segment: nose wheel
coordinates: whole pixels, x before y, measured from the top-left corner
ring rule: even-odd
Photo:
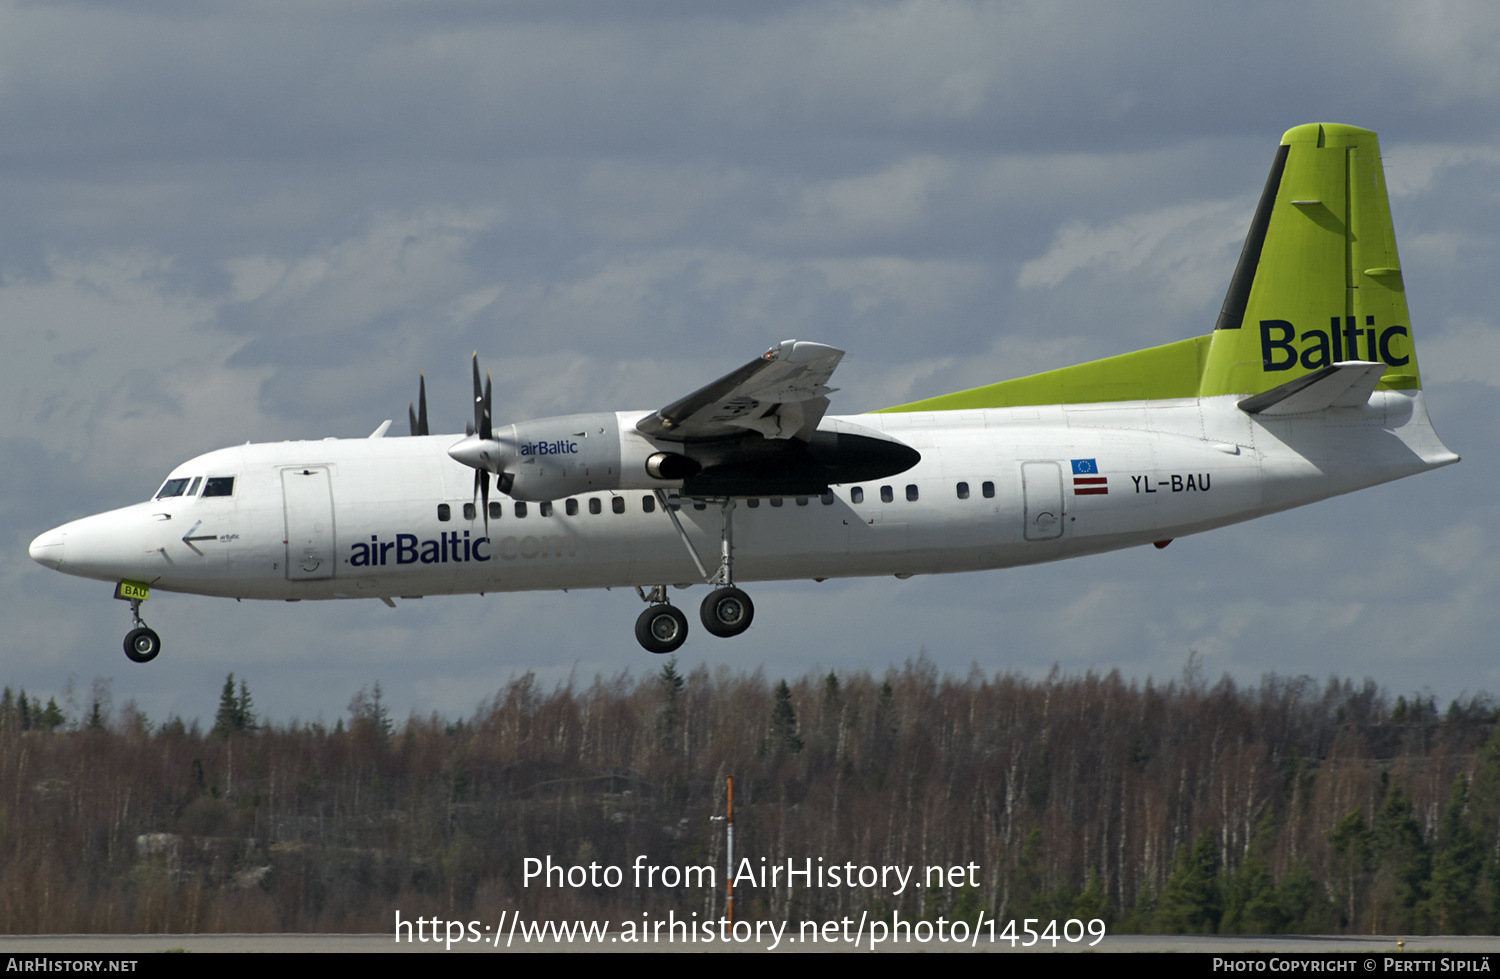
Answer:
[[[146,663],[151,661],[159,654],[161,647],[161,640],[155,631],[146,627],[140,627],[129,632],[124,641],[124,649],[127,656],[131,661],[138,663]]]
[[[130,599],[133,622],[137,626],[126,635],[124,642],[124,650],[127,658],[136,663],[147,663],[154,659],[161,652],[161,641],[159,635],[145,624],[139,615],[140,599]]]

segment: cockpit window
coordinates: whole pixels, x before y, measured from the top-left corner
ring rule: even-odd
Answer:
[[[227,497],[233,494],[235,477],[230,476],[226,477],[210,477],[206,480],[202,497]]]
[[[189,479],[185,477],[181,478],[168,479],[154,498],[159,499],[182,496],[184,493],[189,483]]]
[[[194,477],[191,485],[187,491],[187,495],[191,497],[196,495],[201,482],[201,477]]]

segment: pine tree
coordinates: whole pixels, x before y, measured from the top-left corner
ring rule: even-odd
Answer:
[[[948,913],[950,920],[967,922],[973,927],[977,927],[986,910],[981,889],[967,882],[959,891]]]
[[[253,710],[253,704],[246,681],[242,679],[239,685],[239,695],[237,705],[237,717],[242,731],[253,732],[256,726],[256,722]]]
[[[794,708],[791,702],[790,690],[784,679],[779,682],[775,695],[768,736],[768,753],[773,755],[801,752],[804,743],[797,733],[797,722]]]
[[[373,692],[368,688],[362,688],[352,697],[347,709],[351,716],[350,730],[366,727],[372,728],[382,741],[389,739],[392,730],[392,726],[387,708],[383,705],[382,688],[377,680],[373,685]]]
[[[381,683],[377,680],[373,685],[373,717],[376,722],[378,731],[383,739],[389,739],[393,728],[388,709],[383,702]]]
[[[234,675],[231,671],[227,677],[221,692],[221,697],[214,726],[211,734],[227,741],[230,735],[237,730],[238,707],[235,694]]]
[[[1086,923],[1096,919],[1104,921],[1107,927],[1114,919],[1113,908],[1104,890],[1103,882],[1096,866],[1091,866],[1087,872],[1084,887],[1074,903],[1070,917],[1075,917]]]
[[[1364,907],[1373,853],[1370,832],[1362,814],[1357,810],[1349,813],[1327,836],[1333,851],[1333,890],[1338,903],[1339,913],[1346,928],[1357,927],[1357,913]]]
[[[1500,726],[1497,726],[1479,752],[1469,798],[1468,823],[1483,852],[1487,853],[1482,880],[1476,895],[1477,908],[1486,919],[1481,925],[1481,931],[1492,932],[1500,920],[1500,837],[1496,837],[1500,829]]]
[[[230,672],[221,691],[221,698],[214,725],[211,734],[227,741],[232,734],[252,732],[255,726],[251,697],[246,683],[241,681],[237,696],[233,673]]]
[[[872,773],[877,788],[883,787],[886,773],[895,754],[899,730],[899,722],[892,685],[887,678],[882,684],[873,716],[870,744],[866,756],[866,769]]]
[[[824,681],[823,699],[821,714],[821,723],[818,731],[821,742],[821,748],[832,755],[839,748],[839,738],[842,709],[842,700],[839,680],[834,672],[830,671]]]
[[[1389,782],[1385,797],[1378,810],[1370,832],[1376,868],[1375,896],[1378,918],[1373,924],[1377,931],[1412,930],[1419,924],[1420,906],[1431,872],[1431,854],[1413,810],[1411,799],[1394,782]]]
[[[1285,923],[1277,897],[1277,888],[1270,872],[1267,855],[1274,848],[1277,832],[1273,813],[1268,810],[1261,820],[1247,855],[1224,890],[1224,915],[1221,925],[1221,931],[1246,934],[1273,934],[1281,931]]]
[[[1323,888],[1304,861],[1298,861],[1291,866],[1278,885],[1276,897],[1281,918],[1285,921],[1285,931],[1295,934],[1319,934],[1332,931],[1333,908]]]
[[[1427,905],[1427,913],[1439,934],[1464,934],[1469,932],[1475,896],[1483,866],[1483,853],[1467,821],[1468,795],[1468,779],[1461,773],[1455,781],[1439,827]]]
[[[1023,842],[1021,852],[1009,877],[1008,884],[1010,907],[1006,909],[1014,916],[1039,913],[1043,898],[1044,885],[1043,872],[1044,868],[1043,839],[1040,827],[1032,826]]]
[[[47,706],[39,715],[36,726],[49,731],[54,731],[65,723],[66,719],[54,698],[49,698]]]
[[[662,748],[671,751],[676,745],[676,734],[680,721],[679,695],[685,684],[685,680],[676,668],[677,662],[676,657],[671,657],[663,667],[658,677],[658,681],[663,697],[663,706],[658,717],[658,738]]]
[[[1157,917],[1159,932],[1169,934],[1192,933],[1212,933],[1217,930],[1222,910],[1220,890],[1217,879],[1218,862],[1217,851],[1212,834],[1205,830],[1191,847],[1184,845],[1179,847],[1176,865],[1163,890]]]

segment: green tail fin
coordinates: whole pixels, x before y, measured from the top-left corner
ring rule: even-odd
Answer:
[[[1337,124],[1307,124],[1284,134],[1212,335],[949,394],[884,410],[909,411],[1259,394],[1336,363],[1365,360],[1386,365],[1377,388],[1414,389],[1420,382],[1376,135],[1368,130]]]
[[[1371,131],[1343,125],[1311,124],[1290,129],[1283,137],[1214,332],[1199,387],[1200,396],[1260,393],[1337,362],[1366,361],[1386,364],[1379,388],[1419,388],[1420,382],[1376,135]]]

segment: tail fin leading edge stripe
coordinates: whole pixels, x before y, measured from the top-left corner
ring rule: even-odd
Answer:
[[[1216,330],[1240,329],[1264,245],[1266,235],[1285,168],[1289,146],[1283,143],[1278,150],[1255,214],[1221,310]]]

